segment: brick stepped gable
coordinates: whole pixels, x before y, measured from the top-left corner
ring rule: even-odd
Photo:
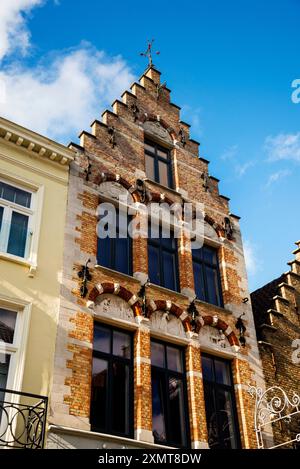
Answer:
[[[292,268],[287,272],[283,273],[280,277],[274,280],[251,294],[253,305],[253,310],[257,325],[260,329],[269,326],[273,326],[273,320],[274,316],[280,317],[285,316],[285,318],[292,322],[300,325],[300,244],[300,240],[295,243],[297,245],[297,249],[293,251],[295,259],[287,263]]]
[[[295,259],[289,262],[290,270],[279,277],[251,294],[252,304],[262,364],[267,387],[278,386],[282,387],[291,399],[294,393],[300,394],[300,371],[299,354],[296,349],[295,341],[300,339],[300,241],[296,242],[297,249],[293,251]],[[274,444],[280,444],[290,439],[292,434],[299,431],[300,420],[298,416],[289,426],[278,424],[274,426]]]
[[[203,174],[208,174],[209,161],[199,156],[199,149],[200,143],[190,138],[190,125],[180,120],[180,107],[172,103],[170,99],[171,90],[160,83],[160,72],[153,67],[149,67],[138,81],[132,84],[129,91],[125,91],[122,95],[122,101],[117,99],[112,104],[112,110],[105,110],[102,114],[102,121],[95,119],[91,125],[91,133],[82,130],[80,136],[80,146],[71,142],[70,146],[83,151],[90,158],[91,168],[91,174],[99,170],[99,159],[103,160],[103,170],[115,171],[119,175],[133,184],[138,171],[144,171],[144,130],[143,125],[148,121],[159,124],[168,131],[176,143],[174,151],[176,162],[174,169],[174,181],[176,190],[188,191],[188,187],[192,187],[189,196],[189,200],[202,200],[206,206],[229,215],[228,197],[219,194],[218,179],[212,176],[208,176],[209,191],[202,180]],[[114,132],[114,145],[111,144],[111,128]],[[97,167],[93,168],[93,161],[97,158]],[[124,155],[126,155],[126,169],[124,166],[125,160]],[[185,143],[180,142],[183,136]]]

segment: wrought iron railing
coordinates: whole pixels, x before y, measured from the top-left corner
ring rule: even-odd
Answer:
[[[44,445],[46,423],[48,399],[47,397],[0,388],[0,448],[7,447],[29,449],[42,449]]]

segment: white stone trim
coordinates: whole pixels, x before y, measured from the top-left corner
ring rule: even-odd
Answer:
[[[136,363],[138,365],[142,364],[142,363],[146,364],[151,365],[151,359],[149,358],[138,356],[137,355],[134,359],[134,363]]]
[[[150,300],[149,305],[151,309],[153,312],[157,310],[157,306],[154,300]]]
[[[229,325],[225,331],[224,330],[224,334],[226,337],[229,336],[233,331],[232,329]]]
[[[150,443],[154,443],[154,439],[152,431],[143,429],[144,428],[136,428],[135,431],[135,440]]]
[[[202,379],[203,377],[202,372],[194,371],[188,371],[187,373],[186,371],[186,376],[189,377],[193,378],[194,377]]]
[[[118,283],[114,283],[114,290],[113,294],[117,295],[119,293],[120,289],[120,284]]]
[[[188,315],[186,311],[182,311],[184,312],[179,316],[179,319],[183,322],[187,317],[188,319]]]
[[[197,441],[192,441],[191,443],[192,449],[209,449],[209,446],[207,442],[203,441],[199,441],[195,440]]]
[[[138,299],[136,295],[132,295],[132,296],[128,301],[128,305],[131,306],[136,303]]]
[[[96,288],[98,291],[100,295],[101,295],[104,291],[103,287],[101,283],[97,284],[96,283]]]

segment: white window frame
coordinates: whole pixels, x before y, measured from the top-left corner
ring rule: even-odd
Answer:
[[[32,233],[29,246],[25,248],[25,257],[16,256],[8,253],[7,254],[0,244],[0,258],[19,263],[27,266],[30,268],[29,275],[33,276],[37,267],[38,249],[38,245],[41,222],[44,193],[44,186],[36,184],[36,183],[6,172],[4,173],[0,171],[0,180],[5,183],[26,191],[32,193],[31,205],[29,209],[20,205],[8,201],[4,199],[0,199],[0,205],[3,206],[9,220],[11,219],[11,212],[16,211],[29,216],[28,231]],[[4,212],[3,218],[6,222],[6,216]],[[27,257],[26,254],[26,248],[27,250]]]
[[[23,378],[26,355],[26,351],[31,313],[31,304],[18,299],[13,299],[4,295],[0,295],[0,307],[17,313],[13,340],[12,344],[0,341],[0,353],[6,354],[10,355],[10,359],[9,370],[7,379],[6,388],[16,391],[21,391],[22,387]]]
[[[5,389],[20,392],[22,391],[22,387],[26,356],[26,352],[27,346],[32,304],[18,299],[13,299],[4,295],[0,295],[0,307],[17,313],[13,339],[13,343],[11,344],[1,341],[0,342],[0,353],[6,354],[10,355],[10,359],[6,384]],[[6,436],[10,441],[11,434],[17,423],[15,419],[11,428],[5,428],[5,423],[1,418],[0,427],[0,433],[5,440]],[[10,393],[6,393],[4,396],[5,403],[11,401],[18,405],[21,396]],[[12,415],[13,409],[10,409],[8,418],[10,419]]]

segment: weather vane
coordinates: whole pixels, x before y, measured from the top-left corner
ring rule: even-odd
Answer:
[[[153,38],[150,42],[150,40],[147,40],[148,44],[147,50],[144,52],[140,53],[141,56],[147,57],[149,62],[148,66],[149,68],[153,66],[152,55],[152,48],[154,40]],[[157,51],[154,53],[158,55],[161,53],[158,51]]]

